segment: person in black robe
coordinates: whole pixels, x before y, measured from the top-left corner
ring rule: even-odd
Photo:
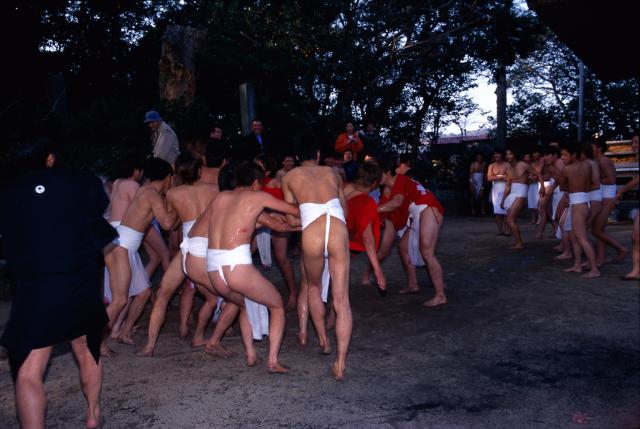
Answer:
[[[45,369],[54,344],[71,340],[71,345],[79,364],[83,390],[88,402],[87,427],[96,427],[99,422],[99,400],[102,376],[102,366],[100,362],[100,343],[108,320],[101,294],[101,272],[103,265],[103,253],[118,233],[101,217],[109,202],[100,180],[88,173],[67,172],[54,169],[55,157],[47,140],[41,139],[22,146],[18,156],[22,169],[21,174],[4,186],[0,193],[3,208],[0,212],[0,232],[10,274],[16,285],[10,316],[0,343],[7,349],[13,378],[16,384],[16,405],[21,425],[25,427],[44,427],[46,403],[43,381]]]

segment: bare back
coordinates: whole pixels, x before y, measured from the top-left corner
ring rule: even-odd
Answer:
[[[471,174],[476,173],[480,173],[484,172],[485,168],[485,163],[483,162],[479,162],[475,161],[471,164],[470,171]]]
[[[202,214],[219,192],[217,185],[206,184],[197,182],[191,185],[181,185],[168,191],[166,197],[168,206],[173,210],[177,212],[178,216],[182,222],[192,221],[196,219]]]
[[[266,208],[297,216],[299,212],[297,207],[275,198],[269,194],[262,192],[252,191],[248,189],[238,189],[231,191],[225,191],[218,194],[206,210],[209,215],[208,230],[209,248],[216,249],[232,249],[240,245],[250,243],[255,229],[258,218]]]
[[[127,226],[139,232],[144,232],[151,222],[154,217],[158,219],[159,223],[166,229],[170,229],[174,226],[177,217],[175,212],[169,212],[164,205],[164,200],[156,189],[148,185],[144,185],[139,189],[130,205],[122,217],[122,225]]]
[[[616,180],[616,173],[615,166],[612,160],[607,157],[603,155],[598,155],[596,159],[599,168],[600,178],[600,183],[606,185],[611,185],[615,184]]]
[[[587,161],[590,165],[592,170],[591,185],[591,190],[599,189],[600,187],[600,172],[598,164],[596,160],[594,159],[588,159]]]
[[[590,163],[582,161],[576,161],[564,167],[562,174],[564,181],[569,193],[584,192],[589,192],[591,188],[591,183],[592,171]]]
[[[311,203],[323,204],[332,199],[339,198],[344,209],[346,204],[342,190],[342,180],[331,167],[321,166],[301,166],[291,170],[282,180],[282,186],[286,201],[300,204]]]
[[[140,186],[134,179],[117,179],[113,184],[110,199],[111,197],[110,210],[110,221],[120,221],[133,200]]]

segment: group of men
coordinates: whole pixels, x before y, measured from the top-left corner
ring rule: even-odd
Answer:
[[[612,247],[616,253],[611,262],[621,262],[629,251],[613,237],[605,232],[609,216],[624,192],[637,188],[637,178],[617,192],[615,164],[606,156],[607,146],[603,138],[594,139],[584,143],[567,142],[562,144],[552,143],[541,149],[535,149],[529,154],[520,153],[515,148],[507,149],[505,154],[499,150],[494,151],[492,163],[486,166],[480,154],[471,165],[469,175],[472,210],[483,197],[485,179],[491,183],[491,200],[499,235],[513,236],[514,242],[510,249],[519,250],[525,248],[518,221],[522,211],[528,207],[532,214],[531,224],[537,227],[536,238],[542,239],[546,225],[551,224],[554,236],[560,241],[554,249],[560,254],[554,257],[558,260],[573,260],[573,265],[564,271],[581,273],[586,270],[585,277],[592,278],[600,276],[599,268],[606,263],[606,247]],[[632,270],[624,279],[639,279],[636,232],[633,237]],[[633,151],[638,152],[638,135],[632,138]],[[586,262],[582,262],[582,255],[586,256]],[[637,224],[637,214],[633,220]],[[589,239],[589,231],[594,240]]]

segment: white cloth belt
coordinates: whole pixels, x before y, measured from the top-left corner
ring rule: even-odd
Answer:
[[[575,192],[569,194],[569,201],[570,205],[580,204],[589,202],[589,193],[585,192]]]
[[[603,195],[603,199],[615,199],[616,197],[616,185],[614,184],[609,185],[603,184],[601,184],[601,188]]]
[[[472,174],[472,183],[474,187],[475,193],[475,197],[478,198],[480,197],[482,187],[484,179],[484,174],[481,172],[476,172]]]
[[[193,219],[195,220],[188,221],[184,221],[182,224],[182,234],[183,238],[188,237],[189,233],[191,229],[195,223],[197,219]]]
[[[409,218],[408,222],[409,228],[409,249],[410,263],[415,266],[424,266],[425,264],[420,251],[420,214],[429,206],[425,204],[417,205],[415,203],[411,203],[409,207]]]
[[[259,254],[261,262],[264,267],[272,267],[271,241],[271,229],[266,227],[261,227],[256,230],[256,241]]]
[[[223,272],[223,266],[229,266],[231,272],[238,265],[252,265],[251,250],[249,243],[237,246],[233,249],[207,249],[206,255],[208,272],[217,271],[226,286],[228,284]],[[253,338],[260,341],[264,335],[268,335],[269,327],[269,318],[267,306],[255,302],[245,297],[245,306],[248,318],[252,328]]]
[[[182,265],[183,271],[187,276],[188,274],[186,267],[186,258],[188,254],[201,258],[206,258],[207,255],[208,239],[207,237],[192,237],[184,236],[180,246],[182,257]]]
[[[142,240],[143,234],[125,226],[121,226],[121,221],[110,221],[110,225],[116,228],[120,237],[123,237],[119,234],[124,234],[125,238],[130,237],[130,240],[125,239],[122,245],[120,238],[115,239],[113,242],[127,250],[129,262],[131,269],[131,279],[128,294],[129,297],[135,296],[151,286],[140,257],[137,251]],[[105,266],[103,283],[104,289],[104,298],[110,303],[112,300],[112,293],[110,287],[110,277],[108,269]],[[140,234],[140,241],[136,246],[134,234]],[[130,245],[134,250],[128,248],[126,245]]]
[[[531,209],[536,209],[538,208],[539,200],[539,196],[540,186],[539,182],[535,182],[528,185],[528,208]]]
[[[564,195],[564,191],[559,191],[559,187],[557,187],[554,192],[553,196],[552,197],[552,219],[554,219],[556,215],[557,210],[559,203]]]
[[[506,183],[502,181],[495,181],[492,183],[491,198],[493,206],[494,214],[503,215],[507,213],[507,209],[502,209],[500,206],[504,193],[506,187]]]
[[[528,185],[520,183],[512,183],[510,193],[515,195],[517,199],[518,198],[527,198],[528,194]]]
[[[592,201],[602,201],[603,197],[602,191],[601,188],[599,188],[597,189],[591,190],[589,193],[589,200]]]
[[[129,227],[120,224],[116,227],[119,237],[113,240],[113,243],[126,249],[132,251],[137,252],[142,242],[144,237],[144,233],[135,230]]]
[[[324,256],[325,260],[322,278],[322,301],[327,302],[330,277],[328,258],[328,243],[330,228],[330,218],[333,216],[346,224],[343,210],[339,198],[335,198],[323,204],[309,203],[304,203],[299,206],[300,212],[302,230],[303,230],[321,216],[326,215],[326,221],[324,247]]]

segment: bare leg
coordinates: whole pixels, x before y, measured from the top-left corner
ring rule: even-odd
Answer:
[[[513,250],[518,250],[524,248],[524,246],[520,232],[520,230],[517,224],[517,219],[522,209],[527,202],[527,198],[516,198],[511,207],[508,213],[507,218],[507,223],[510,228],[515,240],[514,244],[509,248]]]
[[[542,239],[543,237],[544,230],[549,219],[549,213],[550,195],[547,191],[544,196],[540,198],[539,224],[538,231],[536,235],[536,239]]]
[[[632,268],[630,272],[625,275],[625,279],[640,279],[640,214],[636,214],[633,225],[632,236]]]
[[[475,187],[473,183],[469,183],[469,202],[471,213],[471,215],[475,216],[477,214],[476,211]]]
[[[163,271],[167,271],[171,260],[169,250],[166,245],[160,233],[154,226],[150,226],[145,237],[145,244],[147,244],[159,255]]]
[[[222,310],[211,337],[206,343],[205,348],[205,352],[212,355],[220,357],[229,357],[235,354],[226,350],[221,344],[222,338],[240,312],[240,307],[232,302],[227,302],[222,309]],[[253,340],[252,335],[249,335],[248,341],[253,346]],[[251,334],[251,330],[250,325],[246,331]],[[243,334],[243,340],[246,340],[244,336]]]
[[[594,220],[592,228],[592,233],[598,240],[598,250],[596,258],[599,266],[605,263],[605,245],[608,245],[612,247],[616,250],[617,254],[613,261],[616,262],[623,260],[627,253],[627,249],[612,237],[605,233],[604,230],[608,222],[608,216],[615,207],[616,203],[616,200],[608,199],[604,199],[602,203],[602,207],[600,212]]]
[[[308,329],[309,311],[308,293],[309,287],[308,288],[307,278],[303,261],[303,258],[300,258],[301,285],[297,305],[298,320],[299,324],[298,342],[300,346],[306,346],[307,342]]]
[[[574,260],[574,264],[569,268],[564,270],[566,272],[573,272],[580,273],[582,270],[582,250],[573,230],[568,233],[569,238],[573,251]]]
[[[19,369],[16,381],[16,405],[18,417],[21,427],[26,428],[45,428],[45,414],[47,402],[43,380],[47,364],[52,350],[51,346],[43,348],[31,350],[27,358]]]
[[[587,227],[586,223],[589,215],[589,206],[585,203],[580,204],[571,205],[572,215],[572,231],[575,235],[576,239],[586,256],[590,266],[590,271],[583,277],[590,278],[600,277],[600,273],[597,266],[595,253],[591,243],[588,238],[587,233]]]
[[[132,274],[127,249],[118,246],[105,256],[105,263],[109,271],[109,277],[112,299],[106,309],[107,314],[109,318],[109,323],[108,327],[109,331],[114,327],[117,317],[121,314],[128,302],[128,295]],[[106,356],[113,356],[113,351],[108,348],[106,344],[106,336],[101,347],[101,353]]]
[[[103,369],[102,360],[97,364],[88,348],[85,335],[71,341],[71,346],[79,366],[81,385],[87,404],[86,428],[97,428],[100,424],[100,396],[102,384],[102,377]]]
[[[143,245],[148,258],[147,264],[145,266],[145,271],[147,275],[147,278],[151,279],[153,275],[162,262],[160,254],[154,250],[154,249],[147,241],[146,236],[143,242]]]
[[[275,287],[264,277],[260,273],[253,265],[237,265],[232,272],[229,267],[223,267],[224,273],[229,282],[229,287],[245,297],[268,307],[270,316],[269,321],[269,346],[268,371],[272,373],[285,373],[289,370],[280,363],[278,357],[284,332],[285,318],[285,314],[284,307],[281,296]],[[217,286],[216,282],[213,286]]]
[[[132,336],[132,330],[135,323],[140,317],[151,294],[151,289],[147,288],[136,296],[135,296],[130,305],[129,311],[121,333],[118,339],[120,342],[131,345],[135,345]]]
[[[395,240],[396,234],[396,230],[391,221],[385,220],[383,233],[380,242],[378,254],[378,258],[381,263],[391,252]],[[370,263],[367,262],[365,270],[362,275],[361,284],[367,286],[371,286],[370,278],[372,270]]]
[[[352,332],[352,315],[349,298],[349,266],[350,262],[348,244],[348,236],[345,225],[340,223],[332,218],[331,232],[331,236],[329,244],[329,267],[332,281],[331,288],[331,295],[336,315],[336,326],[337,354],[336,359],[331,368],[331,372],[336,380],[343,380],[345,371],[347,354]]]
[[[322,285],[321,279],[324,266],[324,261],[323,250],[319,257],[308,251],[305,242],[305,237],[304,233],[302,238],[303,246],[303,259],[307,285],[308,309],[318,337],[319,344],[323,353],[331,353],[331,348],[327,336],[325,318],[325,305],[321,299]],[[323,247],[323,242],[318,243]]]
[[[285,310],[290,311],[296,309],[298,296],[293,268],[291,262],[288,257],[288,249],[290,233],[280,233],[272,231],[271,237],[273,246],[275,259],[280,271],[289,291],[289,295]]]
[[[180,338],[185,339],[189,334],[189,322],[196,290],[191,285],[191,280],[186,279],[184,283],[180,298],[179,325],[179,334]]]
[[[418,293],[420,289],[417,278],[417,271],[415,266],[411,264],[409,252],[409,234],[406,230],[398,245],[398,251],[404,271],[407,275],[407,287],[398,290],[400,294],[409,294]]]
[[[111,330],[110,339],[116,341],[119,339],[125,319],[128,313],[131,302],[131,299],[127,299],[127,303],[122,311],[118,316]]]
[[[181,255],[176,255],[172,260],[168,270],[164,274],[160,283],[156,299],[151,312],[147,342],[143,349],[138,352],[138,356],[152,356],[160,330],[165,321],[166,317],[167,306],[173,295],[185,278],[181,265]]]
[[[420,215],[420,252],[423,259],[435,289],[435,293],[433,297],[422,304],[427,307],[432,307],[445,304],[447,300],[444,290],[444,283],[442,267],[435,255],[439,232],[443,222],[443,217],[437,210],[430,208],[426,208]]]
[[[205,301],[200,308],[198,314],[196,328],[191,343],[192,347],[197,347],[204,346],[206,343],[204,336],[205,331],[211,319],[212,314],[217,305],[217,296],[208,291],[207,289],[199,285],[196,285],[197,291],[204,295]]]
[[[504,215],[495,215],[495,220],[498,231],[498,235],[503,235],[505,234]]]

